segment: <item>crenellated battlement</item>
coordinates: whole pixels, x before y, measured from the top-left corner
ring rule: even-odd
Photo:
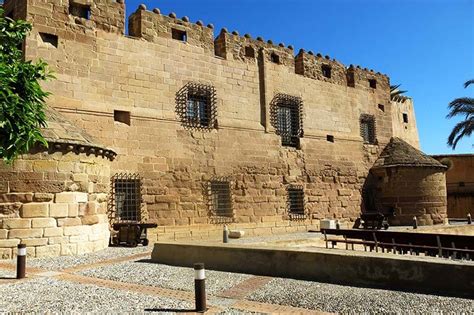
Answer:
[[[327,56],[323,57],[319,52],[316,56],[313,52],[305,52],[302,48],[295,58],[295,70],[297,74],[303,75],[306,77],[336,84],[347,85],[347,78],[346,67],[341,63]]]
[[[202,47],[207,52],[214,52],[214,32],[212,23],[206,26],[200,21],[193,23],[186,16],[180,19],[177,18],[175,13],[171,13],[167,16],[162,14],[158,8],[152,11],[148,11],[145,5],[141,4],[137,9],[129,18],[129,35],[141,38],[154,43],[159,38],[166,38],[180,40],[194,46]]]
[[[283,65],[294,68],[294,49],[291,45],[287,47],[282,43],[276,45],[269,39],[266,43],[262,37],[252,38],[250,34],[246,34],[241,37],[237,31],[230,33],[224,28],[217,37],[215,41],[215,51],[218,56],[231,60],[250,61],[254,61],[258,54],[264,52],[264,56],[267,61]]]

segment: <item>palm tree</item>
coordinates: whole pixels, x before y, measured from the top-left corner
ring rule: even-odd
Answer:
[[[448,107],[450,111],[446,117],[451,118],[457,116],[465,116],[464,120],[456,124],[448,138],[447,144],[453,148],[453,151],[457,144],[460,139],[466,136],[470,136],[474,129],[474,98],[466,97],[461,97],[463,98],[458,98],[449,103]],[[474,84],[474,80],[470,80],[464,83],[464,86],[466,89],[469,85]]]
[[[397,102],[404,101],[406,98],[407,97],[401,94],[408,92],[404,90],[399,90],[400,84],[397,85],[390,85],[390,97],[392,101],[399,101]]]

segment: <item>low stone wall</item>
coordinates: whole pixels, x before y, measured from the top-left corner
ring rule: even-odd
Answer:
[[[5,259],[13,258],[16,254],[16,248],[19,243],[26,244],[28,257],[48,257],[64,255],[72,255],[88,253],[103,249],[108,246],[110,233],[107,215],[107,193],[109,177],[109,161],[99,156],[79,154],[72,152],[42,152],[23,156],[12,165],[0,164],[0,258]]]
[[[160,241],[183,240],[209,240],[207,239],[221,240],[223,235],[223,224],[201,224],[203,225],[180,226],[162,226],[152,229],[148,229],[148,239],[152,242]],[[246,236],[261,236],[265,235],[304,232],[310,230],[320,230],[320,220],[311,220],[295,221],[285,220],[287,221],[250,223],[232,223],[227,225],[230,230],[235,230],[244,231]]]
[[[152,253],[152,261],[172,265],[191,267],[197,262],[204,262],[207,269],[279,277],[283,277],[348,285],[363,286],[432,293],[470,297],[474,297],[474,263],[443,260],[429,257],[397,256],[389,254],[319,249],[303,250],[228,244],[214,245],[175,243],[156,243]]]

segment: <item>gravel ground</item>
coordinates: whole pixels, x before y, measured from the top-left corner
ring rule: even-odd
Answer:
[[[106,260],[133,255],[153,250],[152,246],[145,247],[143,246],[139,246],[134,248],[120,247],[109,247],[101,251],[77,256],[63,256],[51,258],[28,258],[27,263],[28,267],[33,267],[48,270],[61,270],[85,264],[91,264]],[[16,260],[10,260],[10,263],[16,264]]]
[[[46,312],[63,313],[91,313],[102,314],[107,313],[111,314],[124,313],[143,313],[149,310],[181,310],[183,309],[192,310],[194,307],[193,303],[184,301],[135,293],[89,285],[80,284],[46,278],[41,278],[15,284],[0,285],[1,298],[0,301],[0,313],[17,312],[46,313]],[[17,298],[21,295],[21,299]]]
[[[147,262],[127,262],[105,266],[99,268],[83,270],[79,274],[91,277],[124,282],[131,283],[188,291],[194,291],[194,272],[193,268],[179,267]],[[206,270],[206,291],[210,294],[215,295],[230,288],[253,276],[250,275],[240,274],[225,272]]]
[[[330,312],[334,312],[347,314],[352,313],[389,313],[404,314],[409,313],[432,314],[474,314],[474,300],[438,296],[377,289],[363,288],[288,279],[275,278],[263,287],[246,297],[255,301],[293,306]]]

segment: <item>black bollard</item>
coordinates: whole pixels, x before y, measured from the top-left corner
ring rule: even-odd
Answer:
[[[25,278],[26,274],[26,245],[24,244],[18,244],[17,261],[17,279],[20,279]]]
[[[229,235],[229,231],[227,225],[224,225],[223,232],[223,243],[228,243]]]
[[[417,217],[415,215],[413,218],[413,229],[417,229],[418,225],[417,221]]]
[[[468,224],[472,224],[472,220],[471,215],[469,212],[467,215],[467,222]]]
[[[194,265],[195,277],[195,300],[196,312],[205,312],[207,307],[206,304],[205,280],[205,274],[204,263],[195,263]]]

